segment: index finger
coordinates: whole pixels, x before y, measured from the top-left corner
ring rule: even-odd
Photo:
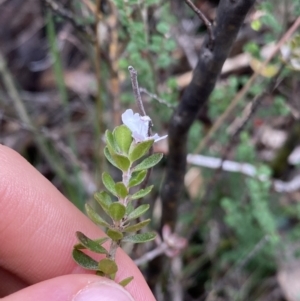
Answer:
[[[99,238],[105,234],[71,203],[46,179],[23,158],[19,154],[4,146],[0,145],[0,242],[1,246],[0,253],[0,266],[13,273],[26,282],[32,284],[61,275],[75,273],[85,273],[85,271],[76,265],[71,256],[72,246],[76,243],[75,232],[80,231],[92,238]],[[119,281],[130,276],[134,276],[134,280],[126,287],[137,300],[141,299],[146,301],[155,300],[140,271],[123,251],[119,249],[116,260],[119,268],[115,281]]]

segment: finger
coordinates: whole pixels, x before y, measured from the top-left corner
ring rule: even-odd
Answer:
[[[13,274],[8,271],[4,270],[5,269],[0,268],[0,298],[1,298],[15,292],[28,286],[28,284],[24,283],[24,281],[20,279]]]
[[[61,275],[72,273],[83,273],[84,271],[75,264],[71,257],[71,252],[76,240],[74,234],[78,230],[93,238],[99,238],[105,234],[73,205],[46,179],[23,158],[11,149],[0,145],[0,242],[1,246],[0,253],[0,265],[28,283],[32,284]],[[140,291],[144,292],[143,300],[154,300],[152,295],[143,277],[138,269],[124,252],[119,250],[116,258],[119,268],[116,278],[116,282],[133,275],[135,280],[128,285],[128,289],[136,299]]]
[[[26,288],[4,298],[3,301],[31,301],[35,300],[52,301],[92,301],[96,300],[107,301],[111,300],[115,301],[134,301],[133,297],[121,286],[110,280],[93,275],[66,275],[44,281]]]

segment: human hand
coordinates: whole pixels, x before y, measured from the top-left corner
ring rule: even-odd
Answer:
[[[75,231],[81,231],[90,237],[100,237],[106,235],[71,203],[46,179],[23,158],[18,153],[0,144],[0,297],[4,297],[3,301],[33,301],[37,300],[50,301],[79,301],[110,300],[127,301],[132,300],[155,301],[155,300],[142,275],[130,258],[119,248],[116,259],[119,270],[116,277],[116,282],[133,275],[135,279],[124,289],[113,281],[92,274],[82,269],[72,260],[71,253],[73,246],[76,242]]]

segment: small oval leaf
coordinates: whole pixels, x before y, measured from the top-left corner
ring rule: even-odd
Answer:
[[[112,203],[109,208],[109,214],[111,218],[115,221],[120,221],[124,216],[126,211],[126,207],[123,205],[117,202],[113,203]]]
[[[111,176],[106,172],[105,171],[102,175],[102,179],[103,183],[107,190],[113,194],[113,195],[117,196],[117,194],[115,190],[115,183]]]
[[[105,242],[109,240],[109,238],[107,237],[101,237],[103,238],[96,239],[93,241],[101,245],[105,243]]]
[[[92,240],[82,233],[78,231],[77,230],[76,235],[81,244],[87,248],[88,249],[94,252],[102,254],[107,254],[107,250],[98,243]]]
[[[139,223],[125,227],[124,230],[124,232],[136,232],[140,230],[148,224],[152,220],[148,219],[146,220],[145,220]]]
[[[107,227],[111,226],[99,216],[89,204],[86,204],[85,206],[86,212],[90,219],[96,224],[100,226]]]
[[[136,144],[136,143],[133,142],[131,145],[129,152],[129,158],[131,162],[134,162],[144,156],[149,150],[153,144],[154,142],[154,140],[150,139]]]
[[[130,179],[128,187],[130,188],[131,187],[136,186],[142,183],[146,177],[147,173],[146,169],[136,173],[132,175],[131,179]]]
[[[103,192],[96,192],[94,195],[95,200],[97,201],[103,210],[107,213],[109,208],[112,203],[112,201],[110,195],[105,191],[101,191]]]
[[[253,70],[254,71],[265,77],[270,78],[274,77],[278,72],[279,70],[280,69],[278,64],[266,64],[268,65],[264,66],[263,62],[253,57],[251,57],[250,62],[250,66]]]
[[[132,204],[132,203],[129,199],[129,201],[126,206],[126,215],[129,216],[127,215],[131,214],[132,210],[133,212],[135,208],[134,207]]]
[[[142,189],[134,194],[130,197],[131,199],[132,200],[139,199],[146,196],[146,195],[150,193],[153,187],[153,185],[150,186],[144,189]]]
[[[163,157],[163,154],[161,153],[156,153],[143,160],[141,163],[134,167],[133,171],[138,171],[147,169],[151,168],[160,162]]]
[[[93,270],[98,270],[98,262],[93,259],[81,251],[77,249],[73,249],[72,256],[76,263],[82,267],[86,269]]]
[[[117,146],[114,139],[113,133],[108,130],[106,130],[105,135],[106,145],[107,143],[108,148],[112,149],[114,152],[118,152]]]
[[[102,272],[98,270],[97,272],[96,270],[96,275],[103,277],[107,276]]]
[[[129,149],[133,139],[132,137],[132,133],[129,128],[125,125],[121,125],[121,126],[116,127],[114,131],[113,130],[113,135],[116,142],[120,149],[124,154],[128,154]]]
[[[72,247],[75,249],[81,250],[79,249],[85,249],[87,248],[80,243],[77,244]]]
[[[119,168],[117,164],[113,159],[109,150],[107,146],[104,148],[104,154],[106,158],[111,164],[117,168]]]
[[[127,171],[129,169],[130,165],[131,164],[129,159],[125,156],[120,154],[115,153],[111,153],[111,156],[116,165],[115,166],[119,169],[123,171]]]
[[[150,205],[148,204],[144,204],[138,207],[134,210],[127,216],[127,220],[129,221],[130,220],[135,219],[139,217],[145,213],[150,207]]]
[[[114,229],[108,229],[107,232],[107,234],[112,240],[117,241],[122,239],[123,238],[123,234],[121,232]]]
[[[118,270],[117,264],[113,260],[106,258],[100,261],[98,265],[98,269],[106,275],[108,275],[115,274]]]
[[[117,184],[116,182],[115,189],[119,197],[124,199],[128,194],[128,191],[124,184],[122,182],[118,182]]]
[[[156,235],[156,233],[154,232],[146,232],[148,233],[134,234],[136,235],[125,236],[122,240],[122,242],[138,243],[142,243],[150,241],[155,239]]]
[[[126,278],[119,282],[119,286],[120,285],[124,287],[130,283],[134,278],[133,276]]]

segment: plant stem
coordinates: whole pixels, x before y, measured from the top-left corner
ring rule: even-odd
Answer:
[[[109,251],[109,256],[108,254],[109,259],[113,260],[114,261],[115,261],[115,257],[117,249],[120,245],[121,240],[120,242],[120,240],[116,241],[114,241],[112,240]]]

